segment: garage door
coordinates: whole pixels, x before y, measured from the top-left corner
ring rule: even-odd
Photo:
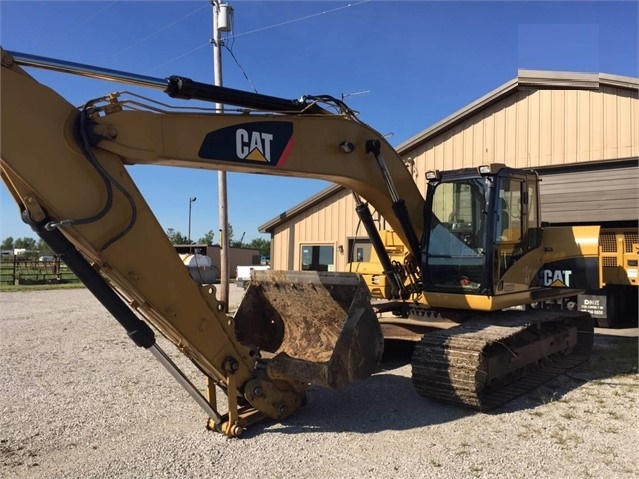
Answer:
[[[540,185],[542,220],[554,223],[566,223],[570,224],[630,221],[637,221],[639,206],[639,161],[635,159],[630,161],[618,162],[607,162],[554,169],[538,169],[542,181]]]

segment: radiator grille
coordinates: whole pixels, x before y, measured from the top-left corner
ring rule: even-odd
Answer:
[[[616,237],[615,233],[600,233],[599,244],[602,248],[602,252],[607,253],[617,253],[617,244]]]
[[[616,256],[606,256],[601,258],[603,268],[604,267],[616,267],[617,265],[617,260]]]
[[[639,244],[639,233],[635,232],[625,232],[624,234],[625,246],[625,251],[629,253],[629,252],[633,252],[632,248],[633,244]]]

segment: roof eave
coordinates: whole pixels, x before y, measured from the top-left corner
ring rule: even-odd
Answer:
[[[603,85],[634,90],[639,90],[639,78],[601,73],[568,72],[560,71],[532,70],[519,69],[517,77],[485,95],[474,102],[448,116],[439,122],[402,143],[396,149],[400,155],[405,154],[439,134],[462,122],[488,106],[499,101],[513,92],[522,89],[564,89],[597,90]]]
[[[518,85],[517,79],[513,79],[452,114],[419,133],[401,144],[396,149],[400,155],[411,150],[428,139],[451,127],[452,125],[462,121],[476,112],[498,101],[517,89]]]
[[[279,215],[257,227],[260,233],[270,233],[278,226],[307,210],[335,194],[345,188],[338,184],[332,184],[304,201],[283,212]]]

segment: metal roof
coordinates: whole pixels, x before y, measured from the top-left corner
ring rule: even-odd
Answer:
[[[268,221],[258,227],[258,231],[262,233],[267,233],[272,231],[276,227],[309,209],[334,195],[339,191],[340,191],[346,188],[338,184],[334,184],[317,193],[306,200],[301,202]]]
[[[487,107],[501,100],[519,90],[532,89],[564,89],[597,90],[603,86],[639,90],[639,78],[602,73],[595,73],[531,70],[519,69],[517,77],[509,81],[407,140],[396,147],[397,152],[401,155],[405,155],[413,149],[457,125]],[[311,208],[319,203],[343,190],[343,186],[335,184],[323,190],[268,221],[258,227],[258,231],[265,233],[273,231],[276,227]]]
[[[530,89],[567,89],[596,90],[605,85],[618,88],[639,89],[639,78],[600,73],[567,72],[530,70],[520,69],[516,78],[504,84],[475,101],[400,144],[396,149],[401,156],[434,137],[452,128],[480,111],[519,90]]]

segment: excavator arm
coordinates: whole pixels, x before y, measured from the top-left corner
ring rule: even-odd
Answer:
[[[235,437],[250,423],[262,417],[285,418],[301,406],[308,383],[332,388],[373,373],[381,356],[382,338],[363,280],[348,274],[297,275],[291,288],[291,277],[284,273],[263,278],[257,290],[250,290],[235,317],[228,316],[217,300],[214,287],[198,285],[192,279],[127,171],[126,165],[161,165],[325,179],[346,186],[362,197],[386,218],[406,243],[418,248],[415,238],[420,237],[424,200],[399,156],[380,135],[346,112],[331,115],[313,103],[286,111],[243,111],[236,114],[168,112],[136,102],[127,104],[115,94],[78,108],[28,75],[8,52],[2,51],[2,100],[1,177],[19,206],[23,218],[57,252],[123,326],[138,345],[151,350],[206,411],[216,429]],[[159,347],[147,322],[164,335],[195,363],[213,385],[220,387],[229,397],[229,413],[219,415],[212,395],[205,399]],[[254,96],[239,100],[254,104]],[[280,110],[290,105],[283,101]]]

